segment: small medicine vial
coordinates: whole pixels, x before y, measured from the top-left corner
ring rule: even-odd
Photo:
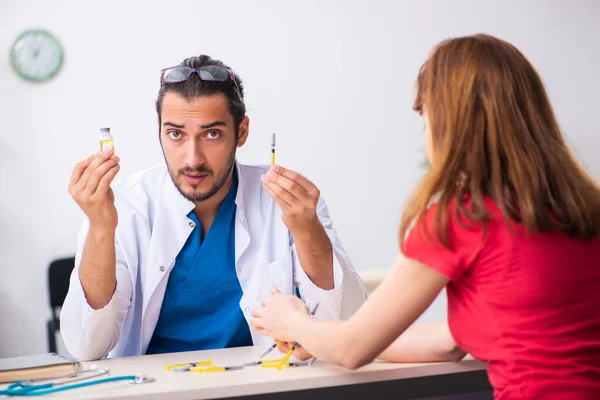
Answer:
[[[101,128],[100,131],[100,150],[101,152],[105,150],[105,149],[109,147],[113,148],[113,153],[110,158],[114,158],[114,146],[113,137],[112,137],[110,132],[110,128]]]

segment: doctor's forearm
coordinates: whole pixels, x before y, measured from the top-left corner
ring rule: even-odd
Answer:
[[[98,230],[91,228],[87,234],[79,270],[79,278],[88,304],[94,309],[100,309],[107,305],[112,297],[116,289],[116,265],[115,242],[115,230]]]
[[[333,251],[331,242],[322,225],[317,221],[314,229],[308,230],[298,233],[292,233],[300,263],[304,271],[314,284],[324,290],[330,290],[334,288],[333,264]]]

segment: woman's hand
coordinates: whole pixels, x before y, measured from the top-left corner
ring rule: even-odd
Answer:
[[[300,361],[304,361],[313,357],[308,351],[298,344],[292,354],[296,359]],[[281,342],[277,347],[280,352],[286,354],[292,347],[294,343],[288,342]]]
[[[260,333],[276,340],[280,340],[286,342],[295,342],[297,329],[302,326],[302,322],[310,318],[306,306],[297,296],[281,294],[277,289],[273,288],[271,296],[264,299],[262,303],[263,307],[256,308],[251,311],[253,317],[250,321],[250,325]]]

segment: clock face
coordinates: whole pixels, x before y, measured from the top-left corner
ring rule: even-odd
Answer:
[[[62,47],[56,38],[46,31],[42,30],[28,30],[21,34],[15,41],[11,49],[10,56],[12,67],[21,77],[29,81],[39,82],[51,79],[61,68],[63,61],[63,52]]]

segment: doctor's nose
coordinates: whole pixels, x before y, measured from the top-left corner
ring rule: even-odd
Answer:
[[[193,168],[203,165],[207,161],[199,145],[195,143],[190,143],[185,150],[184,160],[185,164]]]

